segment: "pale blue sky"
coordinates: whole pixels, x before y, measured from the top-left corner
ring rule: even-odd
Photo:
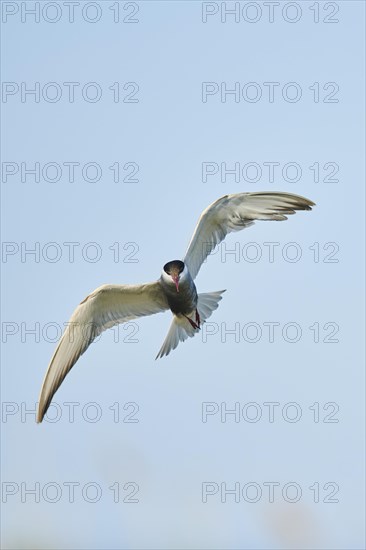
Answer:
[[[22,100],[19,92],[3,101],[3,162],[34,164],[98,162],[103,176],[95,183],[85,181],[79,168],[72,184],[65,169],[59,182],[21,180],[18,173],[2,182],[2,241],[23,248],[40,243],[40,262],[28,255],[23,263],[20,252],[3,258],[2,331],[19,330],[3,344],[2,397],[6,410],[20,410],[3,418],[2,481],[16,483],[20,490],[3,504],[3,543],[5,548],[203,548],[363,548],[364,380],[363,368],[364,238],[364,106],[364,3],[353,2],[319,3],[320,23],[313,23],[312,2],[301,2],[300,21],[290,24],[282,18],[283,1],[269,24],[264,2],[256,2],[263,12],[258,23],[220,21],[220,12],[202,23],[202,2],[139,2],[138,23],[113,23],[112,1],[97,2],[102,18],[95,24],[87,23],[76,10],[74,23],[68,23],[66,7],[59,2],[60,22],[21,22],[21,3],[3,2],[7,10],[20,9],[2,24],[2,80],[9,83],[58,83],[63,94],[59,102]],[[228,288],[207,329],[218,333],[184,342],[166,360],[153,361],[170,325],[170,313],[138,321],[137,343],[122,342],[133,329],[120,327],[118,343],[110,330],[77,363],[55,397],[62,414],[60,422],[36,425],[31,414],[22,423],[21,408],[34,406],[45,371],[56,344],[42,333],[48,322],[62,326],[84,295],[103,283],[136,283],[157,279],[165,262],[183,255],[200,212],[211,202],[225,193],[261,190],[289,191],[307,196],[318,204],[312,213],[302,212],[283,223],[260,223],[225,240],[227,248],[239,247],[240,261],[215,255],[203,266],[196,283],[200,292]],[[219,413],[201,422],[202,402],[258,404],[264,416],[259,422],[220,422]],[[203,483],[258,483],[264,492],[258,503],[220,501],[220,492],[201,503]],[[214,176],[202,183],[202,162],[257,163],[263,168],[262,178],[255,183]],[[201,102],[202,82],[226,83],[228,88],[255,81],[264,94],[258,103],[220,99],[219,93]],[[103,494],[98,504],[84,501],[80,490],[70,504],[64,482],[97,483]],[[138,82],[138,103],[114,103],[110,87],[115,83]],[[116,482],[139,484],[138,503],[114,503],[111,486]],[[138,163],[138,183],[113,182],[111,164]],[[124,403],[138,403],[137,423],[113,422],[112,405],[118,402],[125,417]],[[313,163],[337,163],[337,182],[314,181]],[[104,93],[98,103],[89,103],[80,96],[80,87],[95,81]],[[289,504],[280,496],[284,484],[294,482],[303,489],[300,502]],[[338,503],[314,503],[314,482],[321,485],[321,501],[332,492],[327,482],[339,485]],[[338,423],[314,422],[314,403],[319,403],[321,420],[334,409],[322,410],[325,403],[336,403]],[[280,90],[290,81],[302,88],[302,98],[296,104],[283,100]],[[298,162],[303,172],[298,182],[290,183],[280,175],[283,164]],[[103,415],[98,423],[86,422],[79,410],[89,402],[96,402]],[[52,481],[64,489],[58,503],[50,503],[42,495],[42,488]],[[79,250],[93,241],[103,254],[99,262],[86,262]],[[244,340],[241,330],[250,322],[260,326],[263,334],[256,344]],[[297,344],[284,341],[282,327],[291,321],[303,331]],[[281,253],[289,242],[296,242],[303,255],[296,264],[284,260]],[[294,401],[303,413],[298,423],[284,421],[281,410]],[[58,262],[46,261],[42,255],[45,243],[56,242],[62,255]],[[264,255],[256,264],[245,260],[245,244],[255,242]],[[28,495],[22,503],[21,482],[28,487],[40,482],[40,503]],[[324,103],[324,84],[338,83],[337,103]],[[281,483],[275,503],[268,503],[265,482]],[[264,162],[280,162],[274,183],[268,183]],[[281,403],[273,424],[265,415],[267,402]],[[73,104],[67,101],[65,82],[79,82]],[[267,100],[265,82],[279,82],[273,104]],[[273,264],[267,260],[265,242],[279,242]],[[281,323],[273,343],[268,342],[267,322]],[[231,329],[239,322],[240,342],[228,335],[224,343],[223,327]],[[79,402],[74,423],[69,423],[66,402]],[[328,242],[339,248],[333,263],[323,261],[333,249],[322,250]],[[65,242],[81,243],[71,264]],[[324,16],[331,17],[332,6],[339,6],[338,23],[323,23]],[[133,249],[125,243],[137,243],[136,263],[122,261]],[[23,331],[39,322],[41,341]],[[315,104],[310,86],[319,81],[321,100]],[[323,343],[336,323],[338,343]],[[111,246],[120,242],[121,261],[115,262]],[[320,243],[320,262],[314,262],[314,243]],[[320,343],[314,342],[314,322],[320,325]],[[135,8],[120,2],[122,16]]]

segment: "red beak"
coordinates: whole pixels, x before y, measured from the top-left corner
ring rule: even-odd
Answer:
[[[177,275],[173,275],[172,278],[175,284],[177,292],[179,293],[179,276]]]

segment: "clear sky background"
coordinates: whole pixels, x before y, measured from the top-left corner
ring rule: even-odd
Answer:
[[[364,2],[300,2],[275,5],[272,22],[266,2],[241,3],[238,23],[215,2],[79,2],[72,22],[65,2],[39,3],[39,22],[23,10],[37,7],[34,2],[2,2],[3,143],[2,148],[2,341],[2,432],[3,548],[87,549],[112,548],[181,549],[364,548],[364,369],[363,365],[364,243],[364,104]],[[203,267],[196,281],[199,292],[228,289],[219,307],[199,336],[182,344],[167,358],[154,362],[170,323],[169,312],[106,332],[77,363],[58,392],[43,424],[35,424],[35,403],[60,330],[78,304],[91,290],[104,283],[137,283],[157,279],[165,262],[182,257],[201,210],[225,193],[267,190],[295,192],[317,202],[313,212],[300,212],[284,223],[264,222],[229,237]],[[221,162],[229,169],[240,163],[240,175],[220,174]],[[203,82],[211,82],[215,93],[202,100]],[[221,96],[219,91],[233,89],[238,81],[241,96]],[[69,101],[67,82],[76,82],[74,103]],[[209,162],[215,174],[202,178],[202,164]],[[40,181],[26,171],[37,163],[40,167]],[[39,84],[40,97],[20,93]],[[278,163],[271,181],[267,162]],[[75,161],[75,181],[69,177],[68,166]],[[109,168],[119,162],[119,182]],[[276,323],[273,338],[269,337],[268,323]],[[92,102],[96,89],[102,94],[99,101]],[[67,403],[74,403],[74,422]],[[275,93],[269,101],[270,81]],[[236,408],[238,416],[224,412]],[[248,101],[260,92],[257,102]]]

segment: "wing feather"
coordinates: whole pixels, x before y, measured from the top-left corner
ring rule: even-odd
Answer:
[[[196,277],[203,262],[216,246],[225,238],[228,233],[241,230],[252,225],[255,220],[286,220],[288,215],[292,215],[298,210],[310,210],[314,203],[304,197],[294,194],[275,192],[257,192],[226,195],[217,200],[206,208],[201,215],[187,249],[184,260],[193,279]]]
[[[153,314],[169,309],[168,303],[158,281],[157,282],[139,285],[104,285],[96,289],[81,302],[74,312],[49,364],[41,389],[37,417],[37,422],[41,422],[52,400],[55,393],[68,373],[77,361],[97,336],[107,329],[117,324],[126,322],[139,317]]]

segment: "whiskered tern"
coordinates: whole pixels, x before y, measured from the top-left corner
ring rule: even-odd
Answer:
[[[137,285],[102,285],[86,297],[75,310],[49,364],[41,389],[37,417],[37,422],[41,422],[56,392],[67,374],[97,336],[107,329],[117,324],[170,309],[173,314],[173,319],[165,340],[156,358],[165,356],[178,346],[179,342],[195,335],[203,322],[210,317],[221,299],[224,290],[198,294],[194,281],[203,262],[216,246],[231,232],[239,231],[252,225],[255,220],[286,220],[288,215],[294,214],[298,210],[310,210],[315,203],[301,196],[280,192],[256,192],[225,195],[214,202],[204,210],[199,219],[183,260],[173,260],[164,265],[160,278],[155,282]]]

